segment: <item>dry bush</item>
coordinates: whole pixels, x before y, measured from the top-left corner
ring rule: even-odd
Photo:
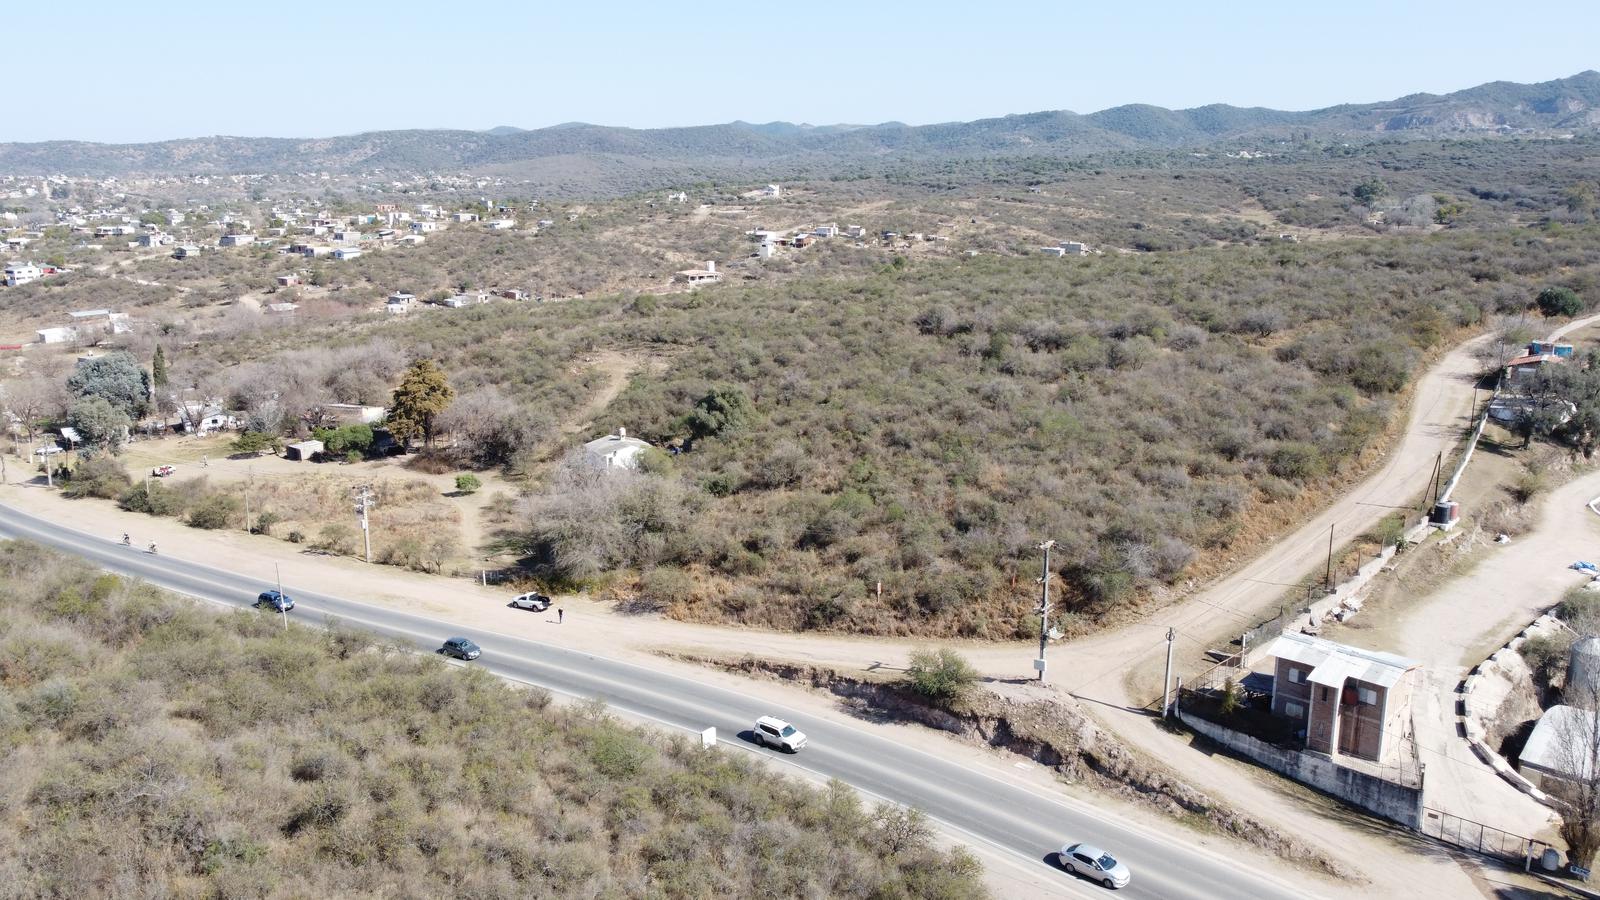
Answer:
[[[985,895],[979,867],[967,853],[939,851],[922,817],[887,808],[867,810],[853,791],[837,782],[821,790],[760,767],[742,754],[704,751],[687,740],[621,725],[597,703],[554,708],[546,691],[512,687],[480,670],[459,670],[368,638],[331,653],[328,635],[312,627],[281,628],[271,616],[247,610],[223,616],[141,584],[124,584],[31,545],[0,543],[0,742],[11,764],[0,768],[0,801],[10,813],[0,820],[0,877],[16,896],[221,895],[299,896],[452,895],[520,897],[704,896],[708,885],[727,895],[978,898]],[[92,618],[72,596],[97,596],[104,618]]]

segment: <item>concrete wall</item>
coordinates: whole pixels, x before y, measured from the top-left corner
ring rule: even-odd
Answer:
[[[1330,759],[1313,754],[1278,747],[1212,722],[1193,716],[1183,716],[1180,709],[1179,719],[1195,731],[1228,748],[1292,779],[1315,788],[1377,815],[1413,829],[1420,828],[1422,813],[1422,786],[1410,787],[1339,765]]]

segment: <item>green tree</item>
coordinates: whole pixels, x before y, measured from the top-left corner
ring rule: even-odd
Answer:
[[[371,448],[374,438],[372,427],[365,424],[352,424],[334,428],[319,428],[313,430],[313,437],[324,442],[326,451],[332,455],[347,455],[354,452],[358,457],[365,455]]]
[[[394,392],[386,424],[395,437],[408,443],[418,435],[422,436],[426,445],[433,444],[435,418],[449,406],[455,395],[444,373],[432,359],[421,359],[408,369]]]
[[[1240,700],[1238,687],[1233,678],[1229,676],[1224,682],[1218,710],[1224,716],[1231,716],[1236,713],[1240,706]]]
[[[1544,288],[1538,295],[1535,301],[1542,314],[1548,317],[1569,317],[1576,316],[1584,310],[1584,305],[1578,294],[1569,288],[1558,286]]]
[[[67,386],[74,395],[80,398],[98,397],[105,400],[131,420],[142,418],[148,412],[151,385],[149,375],[141,369],[133,357],[126,353],[117,353],[82,362],[68,379]]]
[[[1573,185],[1566,191],[1564,200],[1567,210],[1575,215],[1586,216],[1592,215],[1597,207],[1596,189],[1594,183],[1586,181],[1582,181]]]
[[[115,452],[121,447],[131,422],[127,414],[103,397],[93,396],[78,400],[69,410],[69,421],[82,437],[85,448]]]
[[[257,454],[269,450],[275,453],[281,448],[281,439],[276,435],[255,431],[246,431],[231,444],[230,448],[234,453]]]
[[[964,658],[950,648],[922,648],[912,651],[906,674],[906,684],[915,692],[938,704],[947,704],[962,698],[976,681],[979,675]]]
[[[1352,190],[1353,197],[1364,206],[1371,206],[1388,193],[1388,187],[1384,182],[1376,178],[1372,178],[1356,185]]]
[[[241,504],[239,499],[228,494],[214,493],[206,496],[189,511],[188,524],[193,527],[211,530],[228,528],[235,517],[239,515]]]
[[[713,437],[736,430],[749,422],[753,414],[753,408],[744,391],[737,387],[726,386],[716,388],[696,403],[694,410],[688,415],[687,424],[694,438]]]
[[[455,483],[457,491],[463,494],[472,494],[481,488],[481,481],[473,474],[467,473],[456,476]]]
[[[163,348],[159,344],[155,350],[152,362],[151,379],[153,386],[157,389],[164,389],[168,387],[168,376],[167,363]]]
[[[104,499],[117,499],[131,487],[131,480],[125,469],[110,456],[102,455],[83,460],[74,471],[70,479],[63,488],[63,493],[72,497],[92,497]]]

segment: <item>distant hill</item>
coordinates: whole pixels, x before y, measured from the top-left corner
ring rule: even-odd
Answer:
[[[574,171],[579,184],[587,177],[578,170],[707,173],[776,165],[805,166],[867,160],[1019,155],[1073,155],[1141,148],[1178,148],[1232,142],[1307,136],[1343,138],[1428,137],[1526,129],[1579,132],[1600,129],[1600,73],[1589,71],[1541,84],[1491,83],[1445,95],[1415,94],[1391,101],[1296,112],[1215,104],[1181,111],[1146,105],[1126,105],[1085,115],[1058,110],[916,127],[894,122],[868,126],[745,122],[643,130],[573,123],[532,130],[499,125],[486,131],[402,130],[313,139],[212,137],[127,145],[66,141],[0,144],[0,173],[105,175],[263,172],[458,171]]]

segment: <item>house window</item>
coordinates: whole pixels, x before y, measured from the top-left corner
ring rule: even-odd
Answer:
[[[1376,691],[1369,688],[1358,688],[1358,700],[1361,705],[1373,706],[1377,705],[1378,700]]]
[[[1305,672],[1292,666],[1287,669],[1287,678],[1290,683],[1299,684],[1304,683],[1305,677]]]
[[[1305,709],[1302,704],[1294,702],[1286,702],[1284,706],[1284,713],[1287,717],[1294,718],[1303,718],[1305,714]]]

